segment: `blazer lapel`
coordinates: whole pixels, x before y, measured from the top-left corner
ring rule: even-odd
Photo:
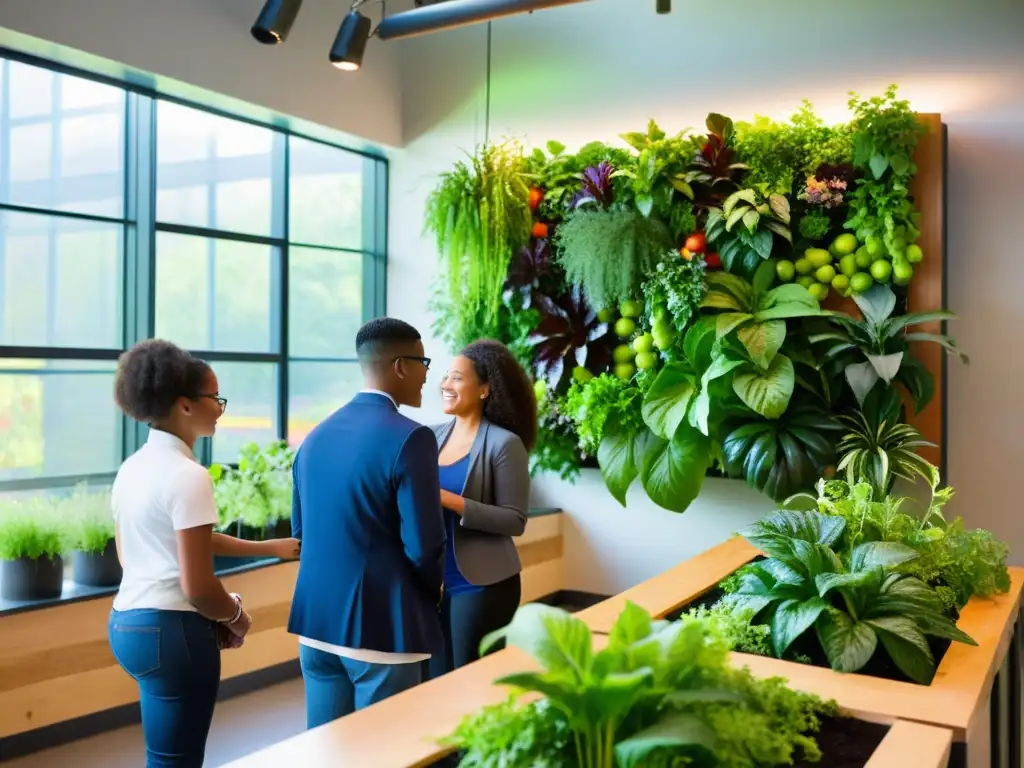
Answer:
[[[470,457],[463,494],[465,497],[467,488],[472,494],[471,498],[478,500],[482,489],[478,488],[479,482],[479,476],[476,472],[477,465],[479,464],[481,456],[485,452],[487,434],[489,427],[489,423],[486,419],[481,421],[470,452]],[[469,486],[472,481],[473,485]]]

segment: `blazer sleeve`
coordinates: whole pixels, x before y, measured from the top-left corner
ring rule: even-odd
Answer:
[[[493,505],[465,498],[461,524],[463,528],[513,537],[521,536],[525,532],[530,491],[529,461],[527,452],[521,440],[517,438],[505,442],[491,457],[491,474],[494,486]]]
[[[302,535],[302,527],[300,497],[297,473],[297,455],[293,463],[292,472],[293,491],[292,496],[291,531],[292,537],[301,541]]]
[[[412,431],[401,448],[394,467],[402,541],[405,554],[428,594],[440,597],[443,582],[446,535],[440,497],[437,442],[433,432],[422,425]]]

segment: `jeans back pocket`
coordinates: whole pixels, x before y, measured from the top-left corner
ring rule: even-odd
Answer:
[[[161,631],[159,627],[149,627],[120,625],[115,622],[110,626],[110,643],[113,654],[122,668],[134,678],[138,679],[158,671],[161,665],[160,652]]]

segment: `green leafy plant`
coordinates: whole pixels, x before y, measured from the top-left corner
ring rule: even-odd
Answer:
[[[599,308],[611,308],[628,299],[639,296],[642,281],[672,244],[668,231],[660,221],[645,217],[633,210],[618,208],[608,209],[580,208],[569,215],[558,229],[555,238],[557,260],[565,272],[565,277],[570,284],[581,285],[592,306]]]
[[[746,669],[734,670],[728,663],[728,644],[715,621],[688,616],[675,623],[654,620],[635,604],[627,603],[601,650],[594,651],[591,633],[582,621],[559,609],[537,604],[522,605],[509,626],[484,639],[483,649],[502,637],[540,662],[541,671],[510,674],[495,682],[544,696],[543,701],[520,705],[514,698],[468,717],[444,743],[465,750],[462,766],[579,766],[587,768],[656,767],[707,763],[742,768],[789,764],[797,755],[813,761],[821,757],[812,736],[822,715],[836,716],[835,705],[787,689],[783,680],[757,681]]]
[[[68,549],[93,554],[98,554],[104,551],[110,541],[115,538],[115,528],[109,491],[91,492],[83,485],[79,485],[68,498],[61,500],[59,510],[59,517],[65,521],[65,529]]]
[[[821,211],[811,209],[800,218],[798,228],[801,235],[809,241],[819,241],[825,239],[829,232],[832,226],[830,217]]]
[[[755,190],[750,188],[737,191],[724,200],[721,209],[715,208],[710,210],[705,228],[706,237],[718,250],[724,268],[729,272],[748,275],[753,274],[760,264],[772,255],[774,244],[773,233],[792,244],[792,234],[790,230],[790,202],[782,195],[772,194],[765,198]]]
[[[558,399],[548,387],[544,386],[538,390],[538,427],[537,440],[530,457],[530,468],[531,476],[544,472],[556,472],[564,480],[573,481],[579,476],[582,453],[579,443],[580,439],[574,427],[573,422],[565,412]]]
[[[564,412],[575,423],[581,449],[591,455],[595,455],[610,428],[630,434],[634,434],[644,427],[641,414],[642,392],[636,387],[610,374],[602,375],[581,381],[574,381],[564,401]]]
[[[867,542],[854,546],[845,564],[832,548],[843,538],[845,519],[813,512],[780,512],[759,521],[741,533],[770,558],[750,566],[742,578],[739,590],[728,597],[730,603],[764,617],[771,627],[772,647],[777,656],[782,657],[796,639],[813,627],[833,670],[853,673],[867,665],[880,642],[894,663],[910,679],[923,684],[930,683],[936,665],[925,635],[930,635],[976,646],[975,642],[944,615],[942,602],[934,589],[918,579],[891,570],[918,556],[915,550],[898,542]]]
[[[59,502],[44,497],[36,497],[25,501],[8,501],[0,504],[0,560],[9,561],[23,559],[53,558],[68,552],[68,539],[65,524],[57,512]]]
[[[826,312],[827,319],[838,328],[810,336],[811,343],[822,346],[821,360],[840,365],[858,403],[863,407],[868,395],[880,380],[888,388],[895,380],[904,385],[912,397],[918,413],[930,402],[934,387],[931,374],[909,351],[910,342],[930,342],[938,344],[967,364],[969,359],[949,336],[920,332],[906,333],[907,328],[919,324],[956,319],[956,315],[946,310],[910,313],[892,317],[896,304],[895,294],[887,286],[877,285],[853,297],[864,318],[860,320],[841,312]]]
[[[675,332],[675,337],[680,343],[697,314],[706,291],[704,261],[697,259],[682,259],[677,251],[671,249],[657,264],[642,285],[642,294],[649,324],[653,325],[662,317],[666,318]],[[679,355],[682,350],[675,346],[666,351],[670,359]]]
[[[527,157],[528,179],[538,188],[543,190],[543,200],[535,212],[542,221],[556,222],[561,220],[570,206],[572,198],[580,191],[582,173],[589,167],[594,167],[605,161],[618,170],[611,178],[614,199],[628,206],[632,198],[632,181],[626,171],[634,165],[636,159],[627,150],[595,141],[587,144],[574,154],[566,153],[564,144],[554,141],[548,141],[545,149],[536,148]]]
[[[425,229],[433,234],[446,278],[448,299],[455,313],[449,320],[456,326],[451,335],[463,339],[466,334],[458,327],[465,323],[478,323],[490,331],[485,337],[496,336],[503,286],[508,266],[515,252],[527,243],[532,225],[525,161],[520,147],[513,143],[485,146],[466,162],[457,163],[454,169],[443,174],[439,184],[429,197],[426,212]]]
[[[261,532],[270,525],[291,516],[292,492],[291,469],[295,454],[285,441],[273,441],[263,449],[256,443],[247,443],[241,449],[237,468],[218,464],[211,465],[209,471],[214,483],[214,494],[222,529],[236,522]]]

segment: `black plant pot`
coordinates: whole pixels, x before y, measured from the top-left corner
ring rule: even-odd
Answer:
[[[73,578],[76,583],[86,586],[95,587],[114,587],[120,584],[123,572],[117,556],[116,543],[112,538],[101,553],[89,553],[77,551],[72,553],[73,573]]]
[[[36,559],[22,558],[15,560],[3,561],[0,565],[2,572],[0,579],[0,599],[19,601],[44,600],[59,598],[63,587],[63,559],[58,555],[51,558],[46,557]]]

